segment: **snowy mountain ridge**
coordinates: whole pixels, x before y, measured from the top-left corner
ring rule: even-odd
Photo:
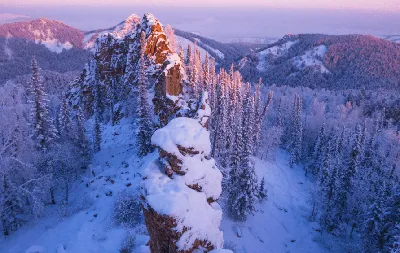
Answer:
[[[398,87],[400,75],[400,44],[368,35],[335,35],[313,34],[300,34],[298,35],[288,35],[274,43],[268,45],[264,48],[253,53],[249,54],[237,61],[238,67],[246,80],[255,81],[261,76],[268,84],[303,86],[334,89],[357,88],[362,87],[367,88]]]
[[[130,33],[134,31],[136,25],[140,23],[140,17],[135,14],[132,14],[125,20],[114,26],[110,28],[104,29],[99,29],[91,31],[85,32],[85,37],[83,42],[84,46],[82,46],[86,49],[92,49],[94,46],[95,40],[99,37],[103,36],[104,35],[111,34],[115,37],[121,39],[123,38]]]
[[[33,41],[37,44],[44,44],[50,51],[60,53],[65,49],[66,50],[70,49],[73,47],[82,48],[82,44],[84,33],[59,21],[47,19],[48,18],[41,18],[29,21],[23,21],[11,23],[8,23],[0,25],[0,37],[9,38],[18,38]]]

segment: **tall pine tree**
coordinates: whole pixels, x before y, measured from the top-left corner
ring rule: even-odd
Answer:
[[[154,131],[152,119],[151,109],[149,104],[147,84],[146,71],[146,64],[145,51],[146,41],[145,34],[146,33],[142,32],[141,37],[141,52],[140,65],[139,88],[139,94],[138,99],[139,111],[138,116],[139,132],[137,138],[138,150],[138,154],[142,157],[153,151],[153,147],[151,144],[151,137]]]

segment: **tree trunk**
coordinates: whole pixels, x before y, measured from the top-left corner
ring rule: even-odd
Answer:
[[[65,203],[68,204],[69,198],[69,188],[68,181],[65,186]]]
[[[51,200],[51,204],[56,204],[55,199],[54,193],[54,189],[52,186],[50,189]]]
[[[354,230],[356,226],[356,223],[353,223],[352,226],[350,234],[350,239],[352,239],[352,235]]]

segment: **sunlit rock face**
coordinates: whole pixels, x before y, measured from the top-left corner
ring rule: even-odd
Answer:
[[[121,38],[121,34],[109,33],[97,38],[93,51],[93,58],[85,67],[80,77],[72,84],[68,95],[70,103],[76,107],[79,105],[84,108],[87,115],[93,114],[93,104],[97,86],[97,91],[104,100],[105,106],[110,108],[113,112],[121,114],[124,110],[124,103],[135,96],[135,87],[137,86],[140,68],[141,36],[143,31],[145,35],[145,48],[144,53],[147,61],[146,72],[149,88],[154,87],[154,95],[153,99],[155,114],[159,118],[158,122],[160,126],[164,126],[175,112],[177,112],[179,108],[178,104],[182,102],[181,96],[185,77],[183,65],[180,60],[179,56],[171,50],[165,33],[162,24],[151,14],[145,14],[140,22],[133,18],[130,26],[124,26],[124,32],[125,36]],[[118,101],[110,101],[110,98],[118,97]],[[120,108],[113,108],[117,103]],[[120,115],[118,115],[112,118],[120,118]],[[132,26],[132,30],[126,30]],[[125,105],[127,107],[131,105]]]

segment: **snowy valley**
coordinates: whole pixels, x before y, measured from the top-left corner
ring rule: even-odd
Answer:
[[[132,252],[139,253],[150,252],[146,245],[148,237],[142,214],[138,217],[133,227],[128,217],[125,222],[118,223],[115,219],[115,207],[130,196],[138,196],[140,183],[144,168],[157,154],[150,154],[142,159],[137,157],[136,136],[136,126],[132,123],[133,119],[125,119],[119,125],[113,126],[107,123],[102,130],[102,150],[95,155],[86,174],[82,176],[82,180],[75,182],[70,195],[70,204],[64,211],[56,206],[49,207],[43,217],[38,220],[27,223],[24,227],[8,238],[0,238],[0,252],[18,253],[51,252],[63,253],[68,252],[118,252],[125,247],[134,247]],[[328,252],[318,240],[321,236],[319,224],[309,220],[311,213],[311,182],[305,177],[302,168],[290,168],[288,154],[282,151],[278,151],[276,161],[262,161],[255,158],[257,175],[260,180],[264,176],[268,193],[268,198],[265,202],[257,204],[257,213],[246,222],[234,222],[224,215],[221,226],[224,236],[225,245],[238,253],[287,252]],[[141,210],[129,206],[128,214]]]

